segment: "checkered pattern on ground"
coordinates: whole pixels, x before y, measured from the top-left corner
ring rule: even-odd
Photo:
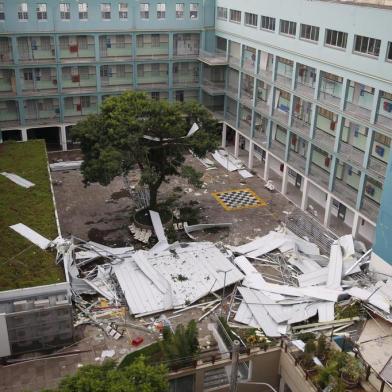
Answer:
[[[252,208],[266,206],[267,204],[263,199],[258,196],[250,189],[236,189],[222,192],[215,192],[211,194],[217,201],[225,210],[230,211],[247,208]]]

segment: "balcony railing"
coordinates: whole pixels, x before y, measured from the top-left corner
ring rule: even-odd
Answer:
[[[309,136],[310,128],[310,124],[304,120],[298,117],[293,116],[292,123],[292,128],[296,130],[298,132],[308,137]]]
[[[343,181],[337,178],[335,178],[334,183],[334,193],[340,198],[343,203],[354,208],[355,208],[357,197],[358,191],[353,188],[347,184]]]
[[[202,84],[202,88],[211,95],[220,95],[224,94],[225,82],[223,81],[216,81],[207,79],[203,79]]]
[[[277,109],[274,109],[273,113],[273,117],[275,118],[282,123],[286,124],[287,126],[288,122],[289,114],[288,112]]]
[[[296,91],[300,94],[309,98],[313,98],[315,93],[315,88],[312,86],[308,84],[303,83],[299,80],[297,80],[296,89]]]
[[[106,43],[102,44],[101,42],[100,47],[100,57],[103,58],[120,58],[121,60],[125,58],[132,58],[132,44],[130,43],[120,43],[112,44],[108,48]]]
[[[76,43],[75,44],[71,44],[63,46],[64,45],[60,45],[60,57],[62,62],[73,62],[76,57],[80,61],[89,61],[95,58],[95,48],[94,44],[81,45]]]
[[[191,87],[198,86],[199,84],[199,79],[196,75],[195,77],[192,71],[187,73],[174,73],[173,76],[173,83],[175,87],[177,87],[181,86],[188,87],[193,86]]]
[[[271,143],[269,150],[276,156],[280,158],[280,159],[284,159],[285,157],[285,152],[286,146],[281,143],[275,140],[272,140]]]
[[[355,117],[359,117],[364,119],[365,120],[369,121],[371,113],[371,110],[365,107],[355,104],[348,102],[346,102],[345,111]]]
[[[380,205],[379,204],[369,198],[365,196],[364,195],[362,205],[361,212],[371,220],[376,223],[378,217]]]
[[[314,163],[312,163],[311,166],[309,176],[315,183],[320,185],[324,187],[326,189],[328,189],[329,183],[329,176],[330,178],[329,172],[326,171],[321,168]]]
[[[227,55],[225,51],[216,50],[215,52],[209,52],[204,50],[200,50],[199,53],[199,60],[209,65],[213,66],[222,65],[226,65],[228,64],[228,60]]]
[[[333,152],[335,140],[335,137],[319,129],[315,129],[314,143],[316,144],[320,147],[330,152]]]
[[[370,156],[368,166],[368,170],[372,175],[374,177],[380,181],[383,182],[385,179],[387,168],[387,163],[384,162],[372,156]]]
[[[162,43],[159,45],[155,45],[148,43],[146,43],[142,45],[144,46],[137,46],[136,53],[136,57],[139,58],[153,59],[156,58],[165,58],[169,56],[169,44],[167,43]]]
[[[362,166],[364,157],[364,152],[345,142],[341,141],[340,144],[340,149],[339,153],[341,157],[341,159],[349,163],[353,163],[353,164]]]
[[[226,110],[225,119],[225,120],[232,126],[236,128],[237,126],[237,119],[236,115],[233,114],[227,111]]]
[[[298,153],[293,150],[290,150],[289,153],[289,157],[288,161],[294,168],[302,173],[305,173],[306,163],[306,157]]]

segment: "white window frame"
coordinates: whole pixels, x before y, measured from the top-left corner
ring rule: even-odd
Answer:
[[[242,18],[242,12],[240,10],[230,9],[229,20],[230,22],[235,23],[239,23],[240,25]],[[237,16],[238,17],[239,15],[239,20],[238,20]]]
[[[119,17],[120,20],[128,20],[128,3],[122,2],[121,1],[118,5]]]
[[[166,3],[158,3],[156,4],[157,18],[159,20],[164,20],[166,17]]]
[[[308,41],[317,43],[319,40],[319,34],[320,28],[317,26],[310,25],[301,23],[300,26],[300,39]]]
[[[36,8],[36,12],[37,20],[40,21],[47,21],[47,4],[45,3],[37,3]]]
[[[217,18],[223,20],[227,20],[228,16],[228,8],[224,7],[217,7]]]
[[[276,18],[263,15],[261,15],[260,29],[263,30],[273,32],[275,32],[276,28]]]
[[[183,3],[176,3],[176,9],[175,7],[176,15],[176,19],[184,19],[185,11],[185,4]]]
[[[4,6],[4,2],[0,2],[0,22],[3,22],[5,19],[5,13]]]
[[[353,53],[361,55],[365,55],[374,58],[378,58],[380,53],[381,41],[380,39],[357,35],[355,35],[354,38],[354,46]],[[359,50],[357,50],[357,45],[359,44],[360,46]]]
[[[70,4],[71,3],[60,3],[59,5],[60,15],[60,19],[63,21],[68,21],[71,19]]]
[[[23,2],[18,4],[18,20],[21,21],[27,21],[28,19],[28,4],[25,2]]]
[[[111,3],[101,3],[100,6],[101,15],[101,19],[104,21],[110,21],[111,19]]]
[[[148,20],[149,18],[149,3],[140,3],[139,6],[139,14],[141,19]]]
[[[195,20],[199,18],[199,3],[190,3],[190,19]]]
[[[78,14],[79,20],[83,21],[87,21],[88,19],[88,3],[84,2],[85,3],[78,3]]]
[[[342,50],[346,50],[347,47],[348,33],[330,29],[326,29],[325,38],[325,46]],[[330,42],[328,42],[328,41],[330,37]]]
[[[256,27],[257,29],[258,23],[258,15],[253,13],[245,12],[245,20],[244,24],[247,26],[252,27]]]
[[[296,35],[297,30],[296,28],[297,23],[292,21],[286,20],[281,19],[280,22],[279,30],[280,34],[290,37],[295,37]],[[286,31],[281,31],[284,29]],[[287,30],[286,28],[287,26]]]

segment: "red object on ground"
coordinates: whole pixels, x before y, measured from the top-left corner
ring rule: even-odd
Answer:
[[[143,337],[137,337],[132,340],[132,345],[134,346],[138,346],[144,341]]]

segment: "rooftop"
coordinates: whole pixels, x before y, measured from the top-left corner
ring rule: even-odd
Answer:
[[[10,290],[20,288],[57,283],[64,281],[64,276],[61,268],[55,264],[55,254],[42,250],[8,227],[18,223],[23,223],[49,239],[54,239],[58,235],[55,218],[55,213],[48,172],[46,150],[44,141],[30,141],[21,143],[17,142],[0,144],[0,172],[14,173],[35,184],[29,188],[22,187],[4,176],[0,175],[0,222],[3,222],[0,226],[0,290]]]
[[[383,8],[392,8],[392,0],[319,0],[321,1],[325,1],[333,3],[342,3],[352,5],[366,6],[370,7]]]

